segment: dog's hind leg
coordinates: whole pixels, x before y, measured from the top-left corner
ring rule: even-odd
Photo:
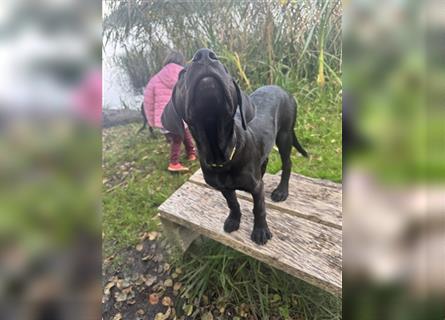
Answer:
[[[223,190],[222,193],[226,200],[230,211],[229,215],[226,219],[224,225],[224,231],[229,233],[238,230],[239,228],[241,216],[241,212],[239,204],[237,199],[236,192],[233,190]]]
[[[279,132],[277,136],[276,143],[278,147],[282,163],[282,168],[281,179],[279,184],[276,189],[272,192],[271,197],[273,201],[277,202],[286,200],[288,196],[288,187],[291,169],[292,163],[290,158],[292,146],[293,138],[290,132]]]

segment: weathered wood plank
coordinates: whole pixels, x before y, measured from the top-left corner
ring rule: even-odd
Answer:
[[[265,174],[263,180],[265,185],[266,201],[266,207],[281,211],[335,228],[342,229],[342,191],[341,184],[337,184],[330,181],[310,178],[299,175],[293,173],[289,182],[289,195],[287,200],[282,202],[273,202],[270,197],[272,192],[280,182],[280,175]],[[201,170],[198,170],[190,179],[191,182],[210,188],[205,182]],[[245,192],[238,191],[237,194],[240,199],[252,201],[251,195]]]
[[[223,231],[223,224],[228,212],[226,202],[219,192],[187,181],[183,186],[179,189],[165,202],[160,207],[160,214],[162,218],[167,219],[184,226],[277,268],[337,295],[341,295],[342,269],[342,236],[340,230],[304,219],[269,208],[267,218],[273,237],[265,246],[259,246],[251,241],[250,236],[253,226],[252,203],[241,199],[240,204],[243,215],[239,231],[228,234]]]
[[[317,184],[321,186],[328,187],[336,189],[340,191],[342,190],[342,184],[338,183],[328,180],[309,177],[308,177],[295,173],[291,173],[291,179],[293,179],[297,181],[303,181]],[[281,171],[276,174],[277,175],[281,175]]]

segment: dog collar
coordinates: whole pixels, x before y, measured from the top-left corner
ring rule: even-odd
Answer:
[[[234,146],[231,153],[229,157],[229,160],[222,164],[210,164],[211,167],[216,168],[221,168],[225,166],[226,164],[232,160],[235,154],[236,150],[236,144],[237,146],[236,139],[236,132],[234,132],[235,141]]]
[[[232,150],[231,154],[229,158],[229,160],[230,162],[233,158],[236,151],[236,143],[234,147]],[[226,163],[222,164],[210,164],[210,166],[216,168],[216,167],[220,168],[224,167],[224,166],[228,161]]]

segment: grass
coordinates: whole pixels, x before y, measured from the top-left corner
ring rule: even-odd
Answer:
[[[233,308],[237,314],[241,314],[243,310],[256,315],[258,319],[267,319],[273,316],[283,319],[341,319],[341,300],[323,291],[274,268],[227,247],[221,245],[211,240],[206,240],[198,245],[191,247],[186,255],[175,262],[184,270],[184,275],[181,281],[187,285],[183,295],[192,301],[196,299],[200,300],[205,297],[215,301],[218,308]]]
[[[103,183],[103,229],[104,235],[103,248],[105,257],[115,254],[137,242],[139,231],[149,231],[158,229],[157,208],[172,193],[187,180],[190,174],[171,174],[166,170],[168,163],[169,148],[163,137],[159,135],[150,139],[146,133],[137,135],[139,125],[134,124],[125,126],[116,127],[104,130],[103,139]],[[193,164],[191,168],[193,172],[198,168],[198,164]]]
[[[292,171],[311,177],[321,178],[331,180],[337,182],[341,182],[342,178],[342,150],[341,93],[339,89],[335,87],[326,87],[322,89],[303,83],[290,84],[277,82],[284,87],[296,88],[293,90],[288,90],[296,97],[298,105],[296,132],[297,137],[302,145],[310,155],[309,159],[304,158],[299,156],[294,148],[292,151]],[[278,152],[274,149],[269,159],[268,172],[275,173],[281,170],[281,164]]]
[[[145,133],[136,135],[139,125],[134,124],[103,130],[103,233],[103,249],[105,258],[115,254],[119,262],[119,253],[124,249],[134,245],[138,242],[140,233],[144,231],[157,230],[159,226],[157,207],[188,179],[191,174],[200,166],[196,163],[192,164],[183,161],[192,168],[189,174],[171,174],[166,170],[169,156],[169,147],[162,135],[151,138]],[[239,306],[243,304],[260,319],[268,319],[272,314],[284,319],[341,319],[341,300],[242,254],[211,241],[206,241],[203,246],[190,250],[190,254],[175,261],[184,271],[185,297],[202,299],[203,295],[216,297],[221,304]],[[299,107],[296,130],[299,141],[310,155],[309,159],[299,156],[295,149],[292,153],[293,171],[308,176],[327,179],[340,182],[342,178],[341,121],[341,92],[337,86],[316,87],[300,82],[294,82],[289,78],[277,79],[277,83],[292,92],[298,101]],[[282,168],[278,153],[275,149],[271,154],[267,171],[274,174]]]

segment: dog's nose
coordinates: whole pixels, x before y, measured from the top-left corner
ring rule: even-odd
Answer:
[[[216,55],[212,50],[205,48],[198,50],[193,57],[192,61],[195,62],[209,62],[218,60],[217,56]]]

